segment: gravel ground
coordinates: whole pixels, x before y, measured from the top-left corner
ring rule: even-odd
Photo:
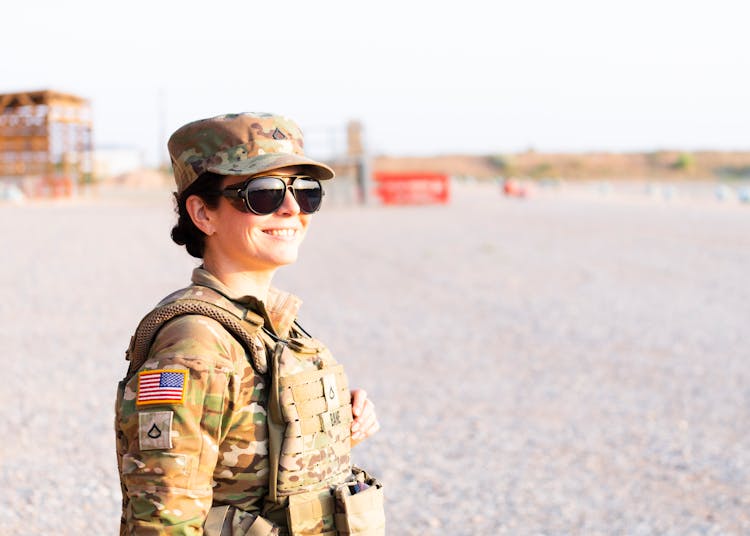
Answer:
[[[594,534],[750,534],[750,271],[750,207],[652,196],[619,196],[609,191],[540,191],[528,200],[502,198],[494,187],[460,186],[449,207],[332,207],[316,216],[298,264],[279,272],[276,283],[303,297],[302,324],[327,343],[348,368],[352,384],[366,388],[377,405],[383,431],[355,450],[355,459],[386,482],[389,535]],[[2,368],[5,379],[0,399],[0,534],[115,535],[120,514],[112,428],[114,389],[125,369],[124,350],[137,321],[161,296],[187,283],[194,262],[167,238],[172,218],[167,192],[151,192],[58,203],[0,207]]]

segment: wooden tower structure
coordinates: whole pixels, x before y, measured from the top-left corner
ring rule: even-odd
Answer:
[[[77,184],[90,181],[92,169],[92,121],[90,105],[86,99],[73,95],[47,90],[0,94],[0,177],[11,177],[36,181],[37,189],[39,184],[46,184],[46,188],[56,188],[61,182],[70,185],[70,189]],[[37,190],[36,195],[46,195]]]

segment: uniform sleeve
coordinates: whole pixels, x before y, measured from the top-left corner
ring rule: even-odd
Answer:
[[[203,533],[202,526],[212,502],[213,473],[217,463],[220,442],[233,418],[235,366],[239,344],[216,322],[205,317],[191,315],[172,320],[163,327],[155,339],[146,362],[130,380],[120,386],[116,410],[116,423],[118,439],[118,455],[124,501],[123,524],[126,534],[149,535],[198,535]]]

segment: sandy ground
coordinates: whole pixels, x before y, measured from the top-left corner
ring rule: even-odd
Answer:
[[[750,523],[750,206],[640,191],[614,193],[610,187],[544,190],[528,200],[502,198],[495,187],[461,186],[449,206],[379,208],[331,207],[316,216],[299,263],[278,273],[277,283],[304,298],[301,321],[347,364],[352,385],[365,387],[376,402],[383,430],[355,451],[355,461],[386,481],[389,535],[595,534],[749,534]],[[125,369],[124,350],[136,322],[161,296],[187,283],[194,261],[168,240],[172,217],[167,193],[154,191],[69,202],[0,207],[2,385],[0,397],[0,534],[106,535],[117,532],[119,501],[112,428],[114,388]]]

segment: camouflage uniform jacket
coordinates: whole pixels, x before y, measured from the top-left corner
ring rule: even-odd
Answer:
[[[264,377],[255,373],[242,345],[215,320],[201,315],[185,315],[167,322],[157,334],[144,365],[129,381],[120,383],[116,405],[117,458],[123,492],[123,512],[120,534],[177,535],[202,534],[202,525],[212,504],[229,504],[253,516],[259,513],[268,490],[269,465],[266,414],[267,389]],[[271,288],[265,305],[254,297],[238,297],[206,270],[197,267],[191,277],[194,284],[213,288],[232,300],[260,314],[268,327],[281,337],[288,335],[301,303],[295,296]],[[146,391],[149,384],[153,385],[150,398]]]

